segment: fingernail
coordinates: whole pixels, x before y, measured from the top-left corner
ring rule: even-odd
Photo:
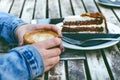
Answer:
[[[63,53],[65,50],[65,49],[61,44],[60,48]]]
[[[64,46],[61,50],[62,50],[63,53],[65,50]]]

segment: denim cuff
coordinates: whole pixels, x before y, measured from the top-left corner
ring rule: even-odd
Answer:
[[[29,71],[27,72],[30,72],[30,76],[33,78],[37,77],[38,76],[43,74],[44,70],[44,64],[42,58],[40,54],[35,47],[34,47],[30,45],[25,45],[27,46],[19,47],[15,48],[10,51],[18,51],[16,52],[23,56],[26,61],[26,66],[27,66]]]
[[[9,45],[16,44],[18,44],[18,42],[16,38],[15,31],[16,29],[22,25],[26,24],[26,23],[18,18],[15,18],[10,25],[12,26],[10,30],[9,28],[9,32],[7,32],[12,34],[9,35],[12,40],[12,43],[9,43]],[[11,33],[11,32],[12,32],[13,33]]]

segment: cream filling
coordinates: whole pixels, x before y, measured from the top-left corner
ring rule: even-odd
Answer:
[[[64,22],[68,22],[81,21],[86,21],[87,19],[87,21],[91,20],[95,20],[95,18],[84,16],[86,17],[82,17],[79,15],[75,15],[77,16],[71,16],[65,17]]]

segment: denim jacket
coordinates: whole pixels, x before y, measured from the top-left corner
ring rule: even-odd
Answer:
[[[8,53],[2,56],[0,56],[0,80],[30,80],[40,75],[44,72],[44,67],[42,58],[40,54],[36,48],[30,45],[27,45],[23,46],[14,48],[9,51],[8,52]],[[0,37],[4,38],[8,43],[9,45],[18,43],[15,37],[14,30],[15,32],[15,29],[21,25],[25,24],[25,22],[18,18],[10,14],[4,13],[5,12],[0,12]]]

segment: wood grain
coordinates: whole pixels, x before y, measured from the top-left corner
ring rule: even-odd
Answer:
[[[120,75],[120,43],[117,44],[107,48],[95,50],[77,50],[69,49],[65,48],[65,52],[62,53],[62,55],[60,55],[61,59],[61,61],[53,68],[52,69],[41,76],[38,77],[34,80],[119,80],[120,78],[119,73]],[[120,27],[120,9],[118,8],[108,7],[100,5],[97,1],[98,0],[0,0],[0,11],[6,12],[14,15],[21,18],[22,19],[26,22],[29,23],[40,24],[39,21],[40,19],[53,18],[59,18],[68,16],[73,15],[79,15],[86,12],[98,12],[98,11],[103,13],[107,20],[107,22],[109,22],[119,27]],[[4,55],[9,50],[16,46],[8,46],[8,44],[2,39],[0,39],[0,56]]]
[[[49,0],[48,2],[48,6],[49,16],[48,14],[49,18],[60,18],[60,11],[59,4],[58,0]]]
[[[33,17],[34,10],[35,0],[26,0],[23,11],[21,16],[22,20],[23,20],[28,23],[30,23]]]
[[[86,76],[84,62],[84,60],[71,60],[73,61],[68,61],[68,74],[69,80],[86,80],[87,79]]]
[[[35,19],[47,18],[46,17],[46,11],[47,7],[46,9],[47,0],[37,0],[36,3],[35,9],[34,13],[35,11],[34,18]]]
[[[18,17],[22,17],[20,16],[22,12],[22,8],[24,7],[24,0],[14,0],[14,2],[10,11],[10,13]]]
[[[13,2],[15,1],[13,0],[0,0],[0,10],[4,12],[7,12],[8,13],[11,7]]]
[[[110,77],[105,64],[101,53],[98,49],[98,51],[92,51],[86,52],[87,56],[86,54],[88,66],[90,71],[91,79],[94,80],[110,80]]]

